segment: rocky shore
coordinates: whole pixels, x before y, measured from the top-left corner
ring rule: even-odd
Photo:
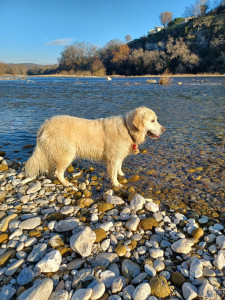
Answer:
[[[162,210],[160,203],[131,190],[125,192],[116,190],[107,190],[96,199],[92,199],[92,191],[102,188],[98,176],[92,174],[92,169],[77,172],[72,165],[68,170],[68,177],[74,186],[65,188],[56,180],[52,181],[44,177],[29,183],[25,178],[23,164],[0,157],[0,300],[14,299],[21,300],[85,300],[92,299],[127,300],[186,299],[225,299],[225,227],[215,219],[197,213],[190,215],[172,210]]]

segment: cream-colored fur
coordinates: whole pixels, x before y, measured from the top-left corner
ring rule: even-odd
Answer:
[[[77,158],[86,159],[96,161],[104,161],[107,167],[107,171],[113,185],[116,186],[121,186],[118,181],[117,176],[124,175],[121,169],[124,158],[132,153],[134,144],[140,144],[144,142],[146,134],[153,138],[158,138],[166,129],[158,123],[156,114],[151,110],[145,107],[139,107],[129,113],[124,117],[118,116],[101,119],[93,120],[84,119],[70,116],[55,116],[45,122],[40,128],[37,138],[37,145],[32,155],[27,162],[25,166],[26,176],[31,178],[35,177],[40,173],[48,173],[49,177],[53,177],[54,173],[63,185],[67,186],[70,184],[64,177],[64,173],[67,167]]]

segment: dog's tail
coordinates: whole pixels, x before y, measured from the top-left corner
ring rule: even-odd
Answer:
[[[50,167],[49,161],[48,158],[42,148],[37,144],[37,145],[32,155],[28,160],[26,163],[25,167],[25,171],[26,177],[32,178],[36,177],[40,174],[43,174],[49,171]]]

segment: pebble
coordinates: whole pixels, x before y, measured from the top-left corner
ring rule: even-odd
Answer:
[[[16,292],[16,289],[10,286],[4,286],[1,291],[0,294],[0,299],[3,300],[10,300]]]
[[[185,238],[181,239],[175,242],[171,245],[171,249],[175,252],[182,254],[186,254],[190,252],[192,248],[192,247],[194,244],[194,242]]]
[[[140,219],[137,217],[132,217],[126,222],[125,227],[126,229],[127,227],[127,229],[132,231],[136,231],[138,226],[140,222]]]
[[[56,224],[55,229],[58,232],[66,232],[72,230],[78,226],[79,224],[79,219],[75,218],[71,218],[73,219],[61,220]]]
[[[18,285],[23,286],[28,284],[33,281],[34,277],[34,272],[28,268],[24,268],[19,274],[17,278],[17,281]]]
[[[100,298],[104,295],[105,291],[105,286],[103,282],[96,282],[96,284],[92,287],[90,288],[92,288],[92,292],[91,297],[90,299],[95,300]]]
[[[40,189],[41,191],[41,183],[38,181],[34,183],[31,183],[29,187],[26,192],[26,194],[33,194],[39,191]]]
[[[141,195],[137,194],[131,199],[130,204],[130,206],[131,210],[135,211],[135,212],[142,209],[145,203],[145,200]]]
[[[90,299],[92,293],[92,289],[80,289],[76,291],[73,295],[71,299],[72,300],[86,300]]]
[[[68,291],[65,290],[61,290],[59,291],[53,292],[48,300],[68,300],[69,294],[68,295]]]
[[[194,258],[191,263],[190,268],[190,276],[195,277],[193,278],[198,278],[202,276],[203,272],[203,267],[202,263],[198,258]]]
[[[149,284],[147,283],[141,283],[143,284],[139,284],[135,289],[133,293],[133,299],[136,300],[147,300],[151,293],[151,288]]]
[[[145,204],[145,208],[147,211],[154,212],[158,212],[159,210],[159,209],[158,205],[153,202],[148,202]]]
[[[41,218],[39,217],[34,217],[36,218],[31,218],[21,222],[19,225],[19,228],[23,230],[29,230],[33,229],[37,227],[41,224]]]
[[[57,250],[52,250],[52,251],[48,253],[36,264],[35,268],[36,268],[41,272],[46,273],[50,272],[54,272],[58,271],[62,260],[62,257],[59,251]]]
[[[85,228],[70,238],[70,246],[73,250],[81,255],[81,256],[86,257],[90,255],[92,250],[92,246],[96,239],[96,235],[94,231],[92,231],[89,227],[85,227]]]
[[[183,296],[185,300],[191,300],[197,297],[198,296],[198,292],[196,287],[193,285],[187,282],[185,282],[182,286],[182,288]]]
[[[39,244],[34,246],[30,254],[28,255],[27,260],[29,262],[38,262],[44,255],[47,249],[47,244],[43,243],[39,243]]]
[[[30,288],[21,293],[17,299],[18,300],[44,300],[48,299],[53,289],[53,281],[49,278],[45,278],[45,279],[38,281],[34,282],[34,285]]]

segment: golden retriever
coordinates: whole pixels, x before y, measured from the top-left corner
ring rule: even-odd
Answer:
[[[94,161],[105,161],[108,175],[111,180],[112,185],[122,187],[118,181],[117,176],[125,176],[121,169],[124,158],[130,154],[139,152],[138,145],[144,142],[146,135],[156,140],[166,129],[158,123],[156,113],[147,107],[139,107],[128,113],[124,116],[116,116],[107,118],[92,120],[84,119],[65,115],[59,116],[55,116],[48,120],[41,126],[37,136],[37,144],[32,155],[27,162],[25,166],[26,176],[33,179],[40,173],[47,173],[52,178],[54,174],[65,187],[71,184],[64,178],[64,173],[67,167],[77,158],[86,159]]]

